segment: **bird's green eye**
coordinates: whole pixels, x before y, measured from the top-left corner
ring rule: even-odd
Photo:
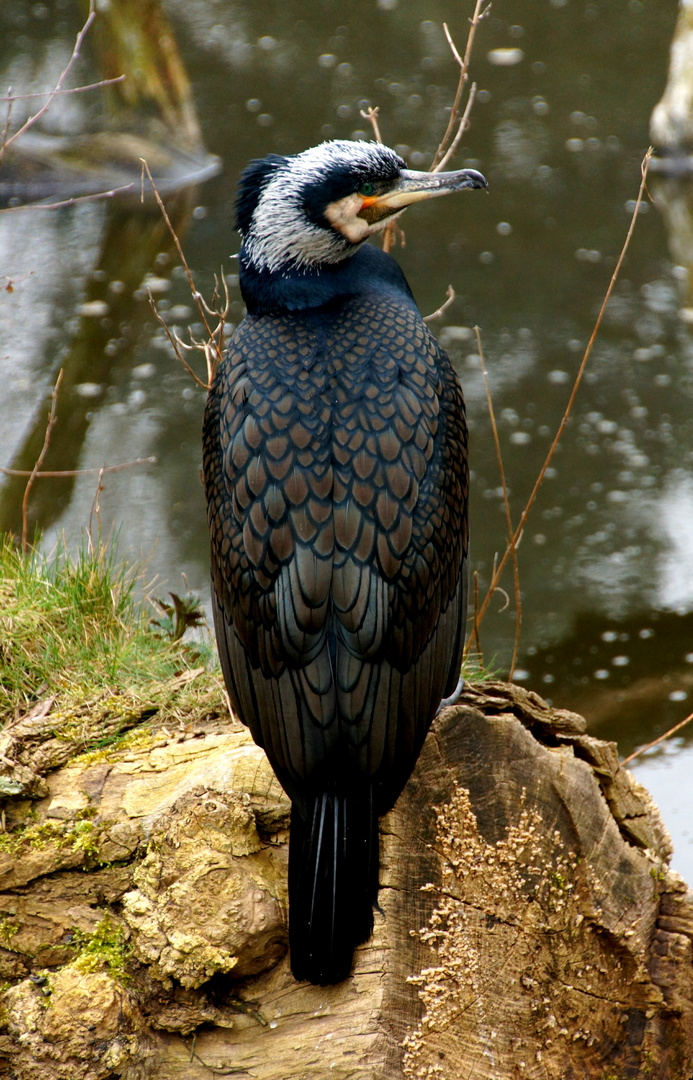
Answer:
[[[370,182],[365,182],[360,186],[359,190],[359,194],[363,196],[370,196],[374,194],[376,189],[374,184]]]

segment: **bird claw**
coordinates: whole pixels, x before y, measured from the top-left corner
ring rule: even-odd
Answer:
[[[465,683],[464,677],[460,676],[456,688],[450,696],[442,699],[436,713],[436,717],[445,708],[449,707],[457,703],[463,691]]]

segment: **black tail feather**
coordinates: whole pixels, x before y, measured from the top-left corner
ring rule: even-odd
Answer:
[[[355,946],[369,939],[373,929],[373,907],[377,902],[378,880],[378,819],[370,787],[346,794],[323,792],[314,797],[308,815],[304,816],[295,802],[292,807],[289,865],[289,923],[291,966],[294,977],[322,985],[339,982],[349,975]]]

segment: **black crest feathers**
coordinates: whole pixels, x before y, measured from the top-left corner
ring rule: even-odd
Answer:
[[[252,161],[243,171],[240,178],[236,206],[236,228],[242,236],[246,235],[250,228],[252,218],[263,190],[278,170],[287,163],[287,158],[280,155],[270,154],[263,158]]]

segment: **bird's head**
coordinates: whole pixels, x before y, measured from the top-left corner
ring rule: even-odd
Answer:
[[[340,262],[356,251],[363,242],[382,229],[412,203],[467,188],[487,188],[486,178],[473,169],[434,173],[415,172],[407,169],[403,160],[392,150],[380,144],[334,140],[289,157],[271,155],[251,163],[241,176],[237,204],[237,227],[243,241],[243,259],[256,270],[274,272],[289,269],[303,269]]]

